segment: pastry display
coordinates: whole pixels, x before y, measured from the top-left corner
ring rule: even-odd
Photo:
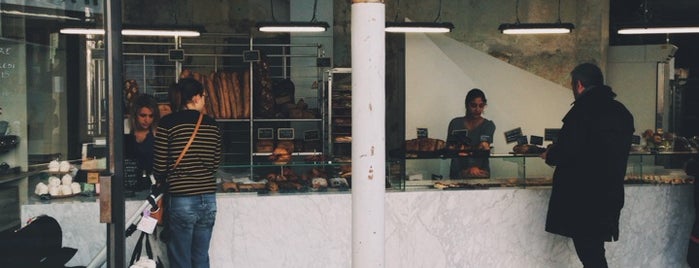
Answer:
[[[541,154],[545,152],[546,150],[547,149],[536,145],[528,144],[519,144],[514,146],[512,151],[516,154]]]
[[[261,153],[268,153],[273,152],[274,148],[274,142],[271,140],[258,140],[256,143],[256,152]]]

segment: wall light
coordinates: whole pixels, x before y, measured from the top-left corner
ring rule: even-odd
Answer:
[[[385,27],[385,31],[391,33],[445,33],[450,32],[454,29],[454,25],[450,22],[439,22],[441,15],[442,1],[440,0],[438,12],[437,16],[433,22],[396,22],[399,12],[400,14],[400,0],[396,1],[397,11],[393,22],[386,22]]]
[[[560,0],[558,2],[558,21],[555,23],[520,23],[518,12],[519,0],[516,0],[516,23],[505,23],[501,24],[498,28],[501,33],[506,34],[566,34],[571,32],[575,28],[573,23],[562,23],[560,17]]]
[[[270,0],[270,4],[272,17],[273,21],[269,22],[260,22],[255,25],[259,31],[264,32],[322,32],[326,31],[329,26],[328,22],[318,22],[316,18],[317,0],[314,1],[313,10],[313,15],[311,21],[307,22],[277,22],[274,13],[274,9],[273,0]]]

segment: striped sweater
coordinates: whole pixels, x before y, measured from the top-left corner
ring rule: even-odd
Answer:
[[[177,167],[170,172],[177,159],[189,140],[195,127],[200,113],[194,110],[184,110],[166,116],[159,121],[154,146],[154,160],[153,171],[157,178],[167,178],[169,185],[169,193],[173,195],[193,195],[207,193],[215,193],[217,188],[216,181],[214,175],[218,168],[221,160],[221,133],[215,120],[205,115],[198,131],[192,143]]]

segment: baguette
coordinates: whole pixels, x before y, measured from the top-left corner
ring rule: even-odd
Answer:
[[[220,110],[222,118],[231,118],[230,109],[230,100],[228,95],[227,86],[226,82],[225,82],[227,75],[224,71],[217,72],[218,76],[218,77],[217,81],[219,85],[219,95],[221,98],[220,106]]]
[[[243,102],[244,104],[244,99],[242,95],[239,77],[239,73],[235,72],[234,71],[231,75],[232,85],[232,94],[234,97],[234,110],[235,118],[243,118],[244,114],[244,109]]]
[[[243,79],[244,80],[243,87],[243,98],[244,112],[243,114],[244,118],[249,118],[251,117],[250,113],[251,109],[251,99],[250,78],[250,73],[249,71],[245,71]]]
[[[211,113],[211,115],[215,118],[220,118],[220,113],[218,112],[219,104],[219,99],[216,88],[215,87],[215,72],[212,71],[208,76],[208,78],[206,81],[207,85],[206,87],[208,99],[211,102],[206,107],[210,107]]]
[[[221,72],[216,72],[214,76],[215,77],[215,81],[214,81],[219,102],[217,103],[219,104],[218,109],[218,113],[220,118],[226,118],[225,107],[226,98],[223,92],[223,86],[221,82]]]
[[[236,118],[234,113],[235,109],[235,96],[232,95],[232,88],[231,73],[229,72],[223,72],[221,73],[225,75],[222,78],[222,82],[223,82],[225,86],[224,86],[226,97],[226,105],[227,118]]]

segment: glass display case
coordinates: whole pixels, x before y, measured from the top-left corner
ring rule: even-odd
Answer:
[[[506,187],[518,187],[523,188],[545,186],[551,186],[555,167],[550,166],[537,154],[491,154],[489,158],[490,162],[490,174],[489,178],[455,179],[449,178],[449,169],[451,158],[442,156],[400,158],[390,162],[391,169],[389,174],[395,189],[406,190],[445,189],[484,189]],[[684,151],[682,152],[632,152],[629,156],[625,180],[627,184],[665,184],[669,185],[692,184],[694,180],[693,176],[686,175],[683,168],[685,163],[698,155],[696,151]],[[405,160],[405,170],[403,175],[397,168]]]

